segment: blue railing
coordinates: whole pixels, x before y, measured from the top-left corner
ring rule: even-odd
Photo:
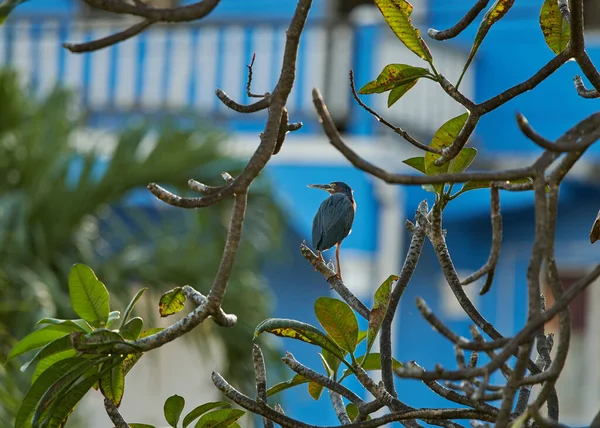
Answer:
[[[77,90],[85,107],[95,113],[148,113],[166,110],[193,109],[197,114],[229,118],[240,117],[221,104],[214,94],[215,88],[220,88],[235,100],[244,103],[249,102],[246,92],[247,65],[256,52],[252,90],[259,93],[272,90],[279,72],[284,45],[286,21],[214,21],[193,25],[156,25],[137,37],[100,51],[82,55],[70,53],[61,46],[63,42],[78,42],[100,38],[130,25],[130,20],[97,20],[17,17],[0,27],[0,63],[17,68],[24,83],[40,95],[46,94],[58,83]],[[423,66],[422,62],[400,44],[382,23],[359,25],[344,23],[312,22],[307,27],[299,50],[297,79],[288,104],[295,121],[314,118],[311,93],[313,87],[320,88],[335,119],[353,133],[371,134],[380,129],[372,119],[360,120],[363,113],[351,99],[347,77],[349,68],[355,69],[359,86],[376,77],[386,63],[412,63]],[[463,111],[434,84],[421,81],[403,100],[388,111],[385,96],[370,96],[368,102],[404,127],[419,132],[429,133],[445,120]],[[447,48],[434,52],[437,63],[448,77],[457,76],[465,60],[465,53]],[[473,81],[467,78],[461,87],[468,96],[473,90]]]

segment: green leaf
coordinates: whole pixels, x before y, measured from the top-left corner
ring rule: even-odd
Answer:
[[[129,303],[125,311],[119,327],[120,331],[124,326],[132,312],[136,304],[143,295],[148,288],[146,287],[139,290]]]
[[[35,331],[31,333],[16,343],[7,356],[7,361],[25,353],[42,347],[55,340],[65,336],[77,330],[76,328],[65,324],[66,325],[51,325]]]
[[[183,309],[186,298],[182,287],[176,287],[176,288],[162,295],[159,302],[159,312],[162,318],[176,313]]]
[[[358,340],[358,321],[353,311],[348,304],[341,300],[327,297],[319,297],[314,304],[314,311],[319,322],[328,334],[340,347],[348,352],[353,353],[356,348]]]
[[[84,332],[90,332],[94,330],[84,319],[65,320],[54,318],[43,318],[36,323],[36,327],[37,326],[45,324],[56,325],[66,325],[74,328],[73,332],[78,329]]]
[[[411,21],[410,16],[412,12],[412,6],[407,0],[374,0],[380,10],[386,21],[394,33],[406,47],[423,59],[429,62],[433,62],[433,58],[427,46],[421,37],[418,29],[414,28]]]
[[[413,87],[417,84],[417,80],[398,86],[394,87],[389,94],[388,99],[388,108],[394,104]]]
[[[90,370],[88,370],[79,382],[71,382],[69,387],[62,390],[58,395],[48,410],[43,413],[42,418],[46,417],[40,425],[44,428],[63,428],[69,415],[72,413],[77,404],[83,397],[93,386],[98,380],[103,373],[98,373],[97,368],[95,367]],[[111,366],[102,370],[110,370]],[[34,422],[36,420],[34,413]]]
[[[278,383],[267,390],[267,396],[269,397],[280,392],[298,385],[303,384],[310,381],[302,375],[296,374],[293,378],[287,381]]]
[[[30,365],[35,364],[41,360],[47,357],[57,353],[72,349],[71,336],[67,335],[57,339],[43,347],[31,360],[26,363],[21,367],[21,371],[25,371]]]
[[[60,378],[71,370],[79,363],[84,360],[80,357],[74,357],[61,360],[47,368],[32,384],[22,401],[17,413],[15,421],[15,428],[22,428],[30,418],[37,404],[47,390]]]
[[[260,323],[256,328],[254,336],[256,338],[260,333],[267,332],[282,337],[286,337],[298,340],[321,347],[327,350],[337,357],[343,359],[345,354],[343,350],[330,338],[313,326],[299,321],[287,319],[271,318]]]
[[[333,371],[333,370],[329,365],[328,361],[325,358],[322,353],[319,353],[319,358],[320,356],[324,369],[326,370],[327,374],[328,377],[332,377],[334,372]]]
[[[322,353],[320,354],[327,364],[330,369],[331,369],[332,373],[337,373],[337,371],[341,363],[341,359],[337,357],[325,349],[322,349]]]
[[[456,87],[459,86],[465,73],[473,59],[476,53],[492,25],[499,21],[510,9],[514,3],[515,0],[496,0],[494,4],[490,7],[484,16],[476,35],[469,56],[458,81]]]
[[[109,305],[109,294],[105,286],[96,276],[90,268],[82,264],[75,264],[72,268],[69,277],[68,285],[72,308],[83,319],[94,326],[101,326],[107,322],[110,310]]]
[[[367,359],[363,361],[364,355],[356,359],[361,362],[363,369],[368,371],[371,370],[381,370],[381,358],[380,353],[374,353],[367,355]],[[392,357],[392,368],[395,369],[402,367],[402,364],[398,361]]]
[[[1,2],[0,3],[0,25],[2,25],[8,16],[12,11],[13,9],[26,0],[5,0]]]
[[[238,409],[221,409],[219,410],[212,411],[203,415],[196,424],[194,428],[216,428],[227,427],[232,424],[244,415],[245,411]]]
[[[46,357],[40,360],[37,364],[31,380],[32,385],[42,373],[55,363],[64,359],[75,357],[78,353],[73,349],[69,349],[69,350],[57,353]]]
[[[565,50],[570,40],[570,25],[561,14],[556,0],[545,0],[541,8],[539,21],[547,46],[556,54],[558,54]]]
[[[351,421],[354,421],[356,417],[357,417],[359,412],[358,407],[356,404],[352,403],[348,403],[346,406],[346,412]],[[367,420],[371,420],[371,416],[367,414]]]
[[[358,344],[360,344],[367,336],[367,331],[365,330],[360,330],[358,334]]]
[[[360,94],[365,94],[382,93],[407,84],[412,83],[414,85],[419,78],[427,76],[428,77],[433,77],[428,69],[404,64],[387,64],[384,68],[377,78],[377,79],[366,84],[357,92]],[[408,91],[408,87],[404,92]]]
[[[167,422],[174,428],[176,428],[180,417],[182,412],[185,405],[185,401],[184,398],[178,395],[173,395],[166,400],[164,406],[164,415]]]
[[[126,357],[122,363],[123,367],[124,375],[127,375],[128,373],[133,367],[142,357],[143,353],[134,353],[136,354],[131,354]],[[152,328],[144,331],[139,335],[138,339],[144,338],[163,330],[162,328]]]
[[[43,394],[36,407],[32,422],[32,426],[39,426],[39,423],[48,415],[53,416],[49,411],[50,406],[61,397],[83,376],[89,371],[101,362],[107,361],[109,358],[107,357],[98,361],[90,359],[79,358],[70,368],[70,369],[51,385]],[[98,378],[96,378],[87,389],[91,388]]]
[[[370,313],[368,325],[366,350],[365,354],[369,353],[381,326],[389,305],[393,283],[397,281],[399,277],[395,275],[390,275],[380,286],[375,293],[374,298],[374,303]]]
[[[124,371],[122,363],[123,358],[117,358],[120,360],[118,364],[114,365],[112,362],[106,363],[114,366],[105,372],[100,379],[99,383],[99,387],[104,397],[112,401],[115,406],[119,408],[124,392]]]
[[[492,181],[467,181],[463,186],[460,191],[461,194],[467,191],[485,188],[490,188]],[[530,178],[525,178],[521,179],[507,180],[506,183],[511,184],[521,184],[528,183],[534,181]]]
[[[229,402],[219,401],[216,402],[211,402],[203,404],[197,407],[191,411],[184,417],[183,422],[183,428],[185,428],[196,419],[202,415],[210,410],[214,409],[218,407],[228,407],[232,405]]]
[[[131,319],[120,329],[120,333],[124,339],[131,340],[135,340],[138,338],[141,331],[143,327],[143,319],[139,317],[136,317]]]
[[[436,132],[429,145],[429,146],[440,150],[448,147],[453,143],[463,127],[468,117],[469,113],[465,113],[444,123]],[[450,162],[447,162],[443,165],[437,166],[433,163],[440,158],[440,155],[435,153],[427,152],[425,155],[425,160],[424,162],[426,175],[436,175],[441,173],[445,173],[448,171]],[[433,186],[437,193],[441,193],[445,185],[441,184],[435,184]]]
[[[120,311],[111,311],[109,314],[106,324],[105,328],[110,329],[114,323],[120,319]]]
[[[368,354],[366,360],[364,360],[364,355],[357,358],[357,362],[361,365],[363,369],[367,371],[374,370],[381,370],[381,357],[380,353],[371,353],[373,354]],[[392,368],[395,369],[402,367],[401,363],[395,359],[392,358]],[[341,379],[345,378],[352,373],[348,368],[343,373]]]
[[[458,155],[449,162],[448,169],[448,173],[457,173],[465,171],[471,164],[475,158],[477,154],[477,149],[470,147],[465,147],[460,151]]]
[[[318,401],[322,394],[324,387],[316,382],[310,381],[308,385],[308,391],[310,396],[316,401]]]

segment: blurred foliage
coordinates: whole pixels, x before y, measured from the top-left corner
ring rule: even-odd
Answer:
[[[172,286],[190,284],[203,293],[208,291],[218,266],[226,236],[231,204],[226,202],[201,210],[176,209],[154,199],[144,187],[149,182],[157,182],[181,193],[191,194],[181,187],[190,178],[213,185],[219,184],[220,172],[225,170],[234,175],[242,169],[242,163],[226,155],[222,146],[225,135],[204,125],[194,124],[194,129],[181,129],[173,119],[157,124],[140,123],[117,133],[115,141],[94,138],[83,132],[81,115],[70,92],[58,89],[43,100],[36,100],[20,87],[17,76],[9,71],[0,71],[0,99],[2,103],[0,118],[0,362],[4,360],[14,341],[31,331],[35,322],[45,316],[72,318],[67,286],[68,271],[75,262],[86,263],[111,287],[112,298],[125,303],[142,285],[162,292]],[[270,292],[259,274],[261,259],[278,245],[283,218],[271,195],[269,185],[263,176],[252,186],[244,235],[224,305],[226,311],[238,315],[239,322],[234,329],[221,329],[207,322],[194,337],[212,335],[223,341],[230,364],[225,374],[243,389],[250,388],[252,376],[252,360],[247,358],[255,326],[269,315]],[[0,425],[6,427],[28,385],[30,373],[22,374],[12,363],[0,369]]]

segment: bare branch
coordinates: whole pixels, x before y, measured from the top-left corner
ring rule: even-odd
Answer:
[[[156,22],[150,19],[146,19],[129,27],[122,31],[93,41],[81,43],[63,43],[63,47],[74,53],[84,53],[99,50],[126,40],[131,38],[139,34]]]
[[[183,6],[170,8],[166,8],[142,7],[136,4],[131,4],[121,0],[82,0],[91,7],[109,12],[120,14],[126,14],[143,17],[154,21],[171,22],[193,21],[207,16],[218,4],[221,0],[204,0],[191,4]]]
[[[498,188],[492,185],[491,188],[491,211],[492,233],[492,243],[489,257],[485,265],[478,270],[461,281],[462,286],[472,283],[486,274],[493,275],[492,271],[495,269],[500,253],[502,241],[502,217],[500,211],[500,205],[499,192]],[[489,288],[484,287],[479,294],[485,294]]]
[[[268,108],[270,104],[270,98],[271,97],[267,96],[252,104],[248,105],[243,105],[236,102],[228,96],[225,92],[220,89],[216,89],[215,93],[221,102],[229,108],[237,112],[246,114],[253,113],[263,110]]]
[[[253,346],[253,363],[256,383],[257,397],[257,401],[261,401],[267,404],[267,381],[266,370],[263,353],[259,346],[255,343]],[[263,422],[264,428],[273,428],[274,426],[272,421],[268,419],[263,417]]]
[[[315,269],[321,273],[334,290],[358,313],[364,318],[368,320],[370,315],[370,310],[346,287],[344,283],[333,270],[329,269],[325,263],[319,260],[316,254],[303,242],[300,247],[300,251],[302,255]]]
[[[111,400],[105,397],[104,402],[104,406],[107,414],[116,427],[114,428],[130,428],[126,421],[123,418],[117,408]]]
[[[348,416],[342,399],[340,395],[334,391],[330,389],[329,391],[330,399],[339,421],[343,425],[348,425],[352,422]]]
[[[466,28],[470,25],[481,11],[486,7],[490,0],[478,0],[468,12],[461,18],[459,22],[452,27],[448,29],[440,31],[430,28],[428,31],[428,35],[432,38],[440,41],[445,40],[456,37],[458,35]]]
[[[581,97],[584,98],[592,99],[600,97],[600,92],[595,89],[587,89],[580,75],[574,75],[574,83],[577,94]]]

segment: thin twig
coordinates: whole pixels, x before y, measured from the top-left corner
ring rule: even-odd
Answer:
[[[427,33],[433,39],[441,41],[456,37],[458,35],[474,21],[477,16],[488,4],[489,0],[478,0],[468,12],[452,27],[448,29],[440,31],[430,28]]]
[[[579,96],[583,98],[592,99],[600,97],[600,92],[595,89],[587,89],[580,75],[574,75],[574,83],[576,91]]]
[[[257,401],[261,401],[267,404],[267,383],[266,368],[264,358],[262,351],[258,345],[254,343],[253,348],[253,363],[255,376],[257,395]],[[263,418],[263,422],[264,428],[273,428],[274,426],[272,421],[264,417]]]
[[[375,117],[376,120],[389,128],[394,132],[404,138],[407,142],[420,149],[432,153],[441,154],[441,150],[424,144],[414,138],[406,131],[401,128],[394,125],[389,122],[363,102],[358,95],[355,86],[353,70],[349,71],[351,91],[355,100],[362,108]]]
[[[267,96],[252,104],[248,105],[239,104],[229,97],[225,92],[220,89],[216,89],[215,93],[221,102],[229,108],[237,112],[246,114],[253,113],[263,110],[268,108],[271,100],[269,96]]]
[[[135,24],[120,32],[92,41],[81,43],[63,43],[63,47],[74,53],[85,53],[99,50],[126,40],[131,38],[139,34],[156,22],[150,19],[147,19]]]

